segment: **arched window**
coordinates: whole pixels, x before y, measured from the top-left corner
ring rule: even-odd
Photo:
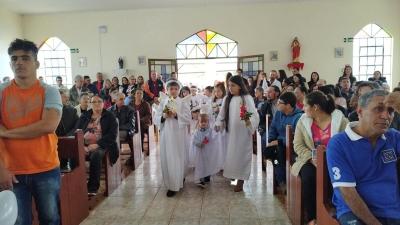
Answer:
[[[176,45],[176,55],[177,59],[179,80],[185,85],[195,84],[203,88],[209,85],[213,86],[215,81],[224,81],[227,72],[234,72],[237,68],[238,44],[237,42],[226,37],[216,32],[205,29],[207,30],[202,30],[188,37]]]
[[[47,84],[52,85],[56,85],[56,77],[61,76],[63,81],[63,85],[68,87],[69,89],[73,84],[71,68],[71,56],[70,49],[63,41],[56,37],[51,37],[44,42],[41,46],[39,50],[38,59],[40,63],[40,67],[38,72],[38,76],[42,76]]]
[[[237,57],[237,42],[226,37],[213,31],[209,30],[203,30],[196,33],[177,44],[176,52],[177,56],[177,59],[195,59],[218,58],[224,58]]]
[[[374,71],[378,70],[385,76],[389,85],[391,85],[392,81],[392,63],[393,41],[391,36],[384,30],[376,24],[368,24],[355,35],[353,41],[353,75],[359,80],[366,80],[373,75]]]

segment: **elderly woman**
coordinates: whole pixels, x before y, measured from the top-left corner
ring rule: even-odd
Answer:
[[[142,141],[142,145],[143,143],[145,133],[146,134],[148,134],[149,127],[151,124],[152,119],[151,108],[148,102],[143,101],[143,97],[144,91],[140,88],[135,90],[133,94],[134,98],[132,102],[131,103],[132,108],[134,108],[135,112],[139,112],[140,118],[141,135]]]
[[[333,97],[330,95],[326,95],[319,91],[314,91],[307,95],[304,104],[304,110],[305,114],[302,115],[297,124],[294,136],[294,150],[297,155],[296,161],[293,165],[292,174],[300,176],[302,184],[302,195],[305,201],[304,206],[308,216],[307,220],[309,225],[315,224],[316,214],[316,167],[311,163],[312,155],[312,150],[321,145],[327,146],[328,143],[331,137],[339,132],[344,131],[348,121],[340,110],[335,109],[335,103]]]
[[[117,143],[118,124],[115,116],[110,112],[104,109],[104,100],[97,95],[92,97],[90,102],[91,108],[87,113],[82,114],[75,128],[83,130],[84,134],[85,151],[86,151],[90,161],[89,173],[88,190],[89,196],[96,195],[100,185],[100,177],[102,161],[105,153],[107,150],[109,152],[110,160],[113,165],[116,162],[119,156],[119,147]]]

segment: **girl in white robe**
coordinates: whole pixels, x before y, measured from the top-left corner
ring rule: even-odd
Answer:
[[[214,96],[211,102],[212,112],[212,116],[211,114],[210,121],[211,127],[214,127],[216,120],[222,106],[223,100],[226,94],[226,91],[224,83],[219,83],[215,85],[214,90]],[[217,132],[215,135],[215,140],[218,147],[217,146],[218,158],[218,164],[219,170],[223,170],[227,151],[227,138],[225,130],[222,129],[221,132]]]
[[[187,131],[187,125],[189,125],[191,118],[190,113],[189,104],[185,104],[184,99],[178,98],[180,85],[175,81],[172,80],[167,83],[167,90],[170,97],[162,96],[156,116],[156,122],[160,130],[160,155],[161,167],[164,183],[168,191],[166,196],[170,197],[174,196],[183,186],[185,175],[186,166],[185,164],[186,154],[184,138]]]
[[[244,84],[242,76],[234,76],[229,79],[228,85],[229,89],[228,94],[223,103],[214,128],[217,130],[225,129],[227,133],[227,152],[223,175],[228,178],[237,179],[238,181],[234,191],[239,192],[243,191],[244,180],[248,180],[250,176],[253,150],[253,140],[252,135],[255,131],[259,123],[259,116],[255,107],[253,98],[248,94],[248,91]],[[241,108],[243,107],[247,108],[247,112],[251,113],[250,117],[245,119],[241,117]]]

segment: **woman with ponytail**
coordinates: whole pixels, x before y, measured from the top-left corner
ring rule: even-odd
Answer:
[[[297,124],[294,136],[294,150],[297,155],[296,161],[293,165],[292,170],[292,175],[300,175],[302,183],[302,194],[304,201],[304,206],[308,216],[307,220],[309,225],[316,224],[316,167],[311,163],[312,155],[312,150],[317,148],[320,145],[326,146],[332,136],[342,131],[344,131],[348,121],[340,110],[335,109],[335,101],[331,95],[326,95],[318,90],[307,95],[304,102],[304,113],[299,120]]]
[[[245,85],[241,76],[233,76],[229,79],[228,86],[229,90],[227,96],[224,98],[221,109],[216,120],[215,126],[215,130],[218,131],[225,129],[227,137],[227,152],[223,175],[228,178],[238,180],[234,191],[239,192],[243,191],[244,180],[248,180],[251,172],[253,141],[252,136],[259,124],[259,118],[257,110],[255,107],[253,98],[249,94],[248,90]]]

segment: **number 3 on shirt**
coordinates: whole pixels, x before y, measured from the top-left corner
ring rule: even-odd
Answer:
[[[332,170],[333,174],[333,178],[336,180],[339,180],[341,178],[340,169],[337,167],[333,167]]]

